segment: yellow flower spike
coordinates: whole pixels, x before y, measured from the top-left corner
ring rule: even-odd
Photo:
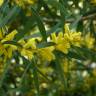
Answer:
[[[5,50],[4,46],[0,43],[0,55],[4,54]]]
[[[13,51],[17,50],[17,46],[10,44],[2,44],[6,41],[10,41],[13,40],[14,37],[17,33],[17,31],[15,30],[13,31],[7,35],[6,35],[4,39],[3,35],[5,35],[5,33],[1,32],[0,33],[0,40],[1,38],[0,45],[0,55],[4,55],[4,60],[5,60],[12,57],[12,55]]]
[[[65,23],[64,30],[65,28],[64,39],[68,41],[69,41],[69,42],[73,40],[72,36],[73,38],[72,33],[70,30],[68,25],[66,24]]]
[[[33,55],[34,53],[33,52],[23,48],[21,51],[21,55],[27,57],[28,57],[29,61],[30,60],[34,57]]]
[[[55,49],[60,51],[66,54],[67,54],[70,47],[70,43],[66,40],[65,40],[62,32],[59,32],[57,36],[56,37],[55,33],[52,34],[51,37],[52,35],[52,40],[51,41],[55,43],[56,43],[55,48]]]
[[[10,58],[12,57],[12,53],[16,50],[17,50],[17,46],[9,44],[5,44],[4,46],[5,46],[7,53],[7,57]]]
[[[81,36],[81,32],[72,32],[73,33],[72,36],[73,36],[72,39],[74,39],[70,42],[75,46],[80,46],[82,40]]]
[[[52,45],[51,47],[49,47],[38,49],[38,52],[41,58],[44,60],[50,61],[55,59],[55,57],[53,53],[51,52],[55,49],[54,48]]]
[[[4,0],[0,0],[0,6],[3,4]]]
[[[95,40],[90,34],[90,32],[88,32],[84,38],[83,40],[83,44],[89,48],[90,48],[90,49],[94,47]]]
[[[5,49],[4,45],[0,44],[0,55],[3,55],[3,53],[6,59],[8,57],[8,53],[6,47]]]
[[[74,41],[80,41],[81,39],[81,32],[75,32],[73,33],[74,37],[73,36]]]
[[[55,43],[56,43],[55,48],[55,49],[60,51],[66,54],[67,54],[71,44],[75,46],[80,46],[81,42],[81,32],[71,32],[69,29],[68,25],[66,23],[64,27],[65,27],[65,31],[64,35],[63,32],[59,32],[57,36],[56,35],[55,33],[52,33],[51,38],[52,36],[52,40],[51,41]]]
[[[1,42],[9,41],[13,40],[14,36],[18,33],[17,30],[15,30],[13,31],[7,35],[6,36]]]
[[[32,38],[26,41],[26,42],[23,40],[18,41],[19,44],[22,45],[22,48],[18,49],[18,51],[22,54],[20,55],[27,57],[30,61],[34,56],[33,55],[36,50],[36,43],[35,39],[37,38]]]
[[[69,43],[65,41],[63,44],[60,44],[56,45],[56,50],[58,50],[66,54],[67,54],[70,47],[70,44]]]
[[[63,37],[63,33],[61,32],[60,31],[56,37],[56,33],[52,33],[51,35],[52,39],[51,41],[57,44],[62,43],[64,39]]]
[[[13,31],[7,35],[5,33],[4,29],[0,29],[0,56],[2,57],[3,56],[5,62],[7,58],[8,59],[12,57],[12,55],[13,51],[17,50],[17,46],[10,44],[4,44],[5,41],[9,41],[13,40],[14,37],[17,32],[16,30]],[[7,26],[6,28],[8,28]]]
[[[18,41],[19,44],[23,46],[23,45],[27,43],[22,39]]]
[[[28,41],[24,46],[24,48],[29,48],[36,49],[36,43],[34,38],[30,39]]]
[[[69,42],[71,42],[69,43],[75,46],[80,46],[82,40],[81,37],[81,32],[74,32],[70,31],[68,25],[65,25],[65,30],[64,39],[68,41]]]
[[[63,33],[64,32],[59,32],[57,39],[58,44],[59,43],[63,43],[63,38],[64,40]]]
[[[74,39],[70,38],[69,34],[67,33],[64,34],[64,39],[69,42],[73,40]]]
[[[64,34],[64,38],[70,42],[74,42],[72,41],[76,42],[74,41],[80,41],[81,39],[81,32],[69,32],[71,33],[66,33]]]

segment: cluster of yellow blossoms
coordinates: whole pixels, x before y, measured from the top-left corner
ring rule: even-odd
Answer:
[[[31,38],[27,40],[22,39],[17,42],[20,46],[17,46],[13,44],[7,43],[5,42],[11,41],[15,38],[14,37],[18,32],[15,30],[10,33],[7,36],[2,30],[0,33],[0,56],[3,56],[5,61],[7,58],[11,58],[12,57],[12,53],[15,51],[18,51],[21,55],[26,57],[30,60],[34,57],[34,53],[36,53],[38,57],[39,57],[46,61],[50,61],[55,59],[55,55],[53,53],[54,50],[57,50],[63,52],[65,54],[67,54],[69,50],[71,47],[71,45],[75,46],[79,46],[80,47],[82,43],[83,40],[84,46],[85,44],[88,48],[92,48],[94,41],[94,39],[90,38],[90,34],[86,35],[85,38],[81,38],[81,32],[71,32],[68,27],[68,26],[65,25],[65,33],[61,32],[57,33],[59,34],[53,33],[50,35],[50,40],[48,42],[56,43],[54,45],[45,47],[43,48],[38,48],[37,45],[36,39],[38,39],[40,38]],[[39,41],[40,41],[39,44],[42,40],[42,39],[41,37]],[[91,41],[86,41],[88,40],[91,39],[89,40]],[[88,38],[90,39],[86,39],[87,38]]]
[[[79,32],[71,32],[68,27],[67,25],[65,28],[65,32],[63,35],[63,32],[59,32],[56,36],[56,33],[52,33],[50,37],[51,38],[50,41],[51,42],[55,43],[55,45],[50,46],[43,48],[37,48],[36,43],[36,38],[32,38],[27,40],[24,40],[22,39],[17,42],[20,46],[17,46],[13,44],[6,44],[6,42],[11,41],[15,38],[14,37],[18,32],[15,30],[10,33],[7,36],[2,30],[0,33],[0,55],[5,57],[3,58],[5,59],[10,58],[12,57],[12,53],[17,50],[18,51],[22,54],[20,55],[27,57],[29,60],[33,58],[34,57],[34,53],[37,53],[39,57],[41,57],[45,60],[50,61],[54,59],[55,59],[55,57],[53,53],[54,50],[58,50],[66,54],[67,54],[69,49],[70,49],[71,45],[71,44],[76,46],[80,46],[81,38],[81,33]]]
[[[66,54],[67,54],[69,49],[71,46],[72,45],[76,46],[80,46],[82,38],[81,40],[81,32],[71,32],[68,27],[69,26],[65,25],[65,31],[64,35],[63,32],[59,32],[58,36],[56,38],[56,34],[54,33],[50,36],[52,36],[52,42],[56,43],[55,49],[60,51]]]
[[[14,45],[10,44],[5,44],[5,42],[12,41],[14,37],[17,33],[17,31],[15,30],[13,31],[7,35],[2,31],[0,33],[0,56],[2,56],[3,55],[5,59],[13,57],[12,56],[12,52],[18,48]]]
[[[94,48],[95,38],[89,33],[91,32],[88,32],[83,39],[83,43],[82,41],[83,45],[84,45],[88,48],[90,49]]]

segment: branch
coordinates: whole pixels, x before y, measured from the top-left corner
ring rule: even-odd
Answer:
[[[90,14],[86,16],[83,16],[80,20],[80,21],[84,21],[89,19],[94,18],[96,17],[96,13],[92,13],[94,14]],[[53,22],[57,23],[59,20],[60,19],[55,19],[55,20],[47,18],[43,18],[43,21],[47,23],[52,23]],[[71,23],[75,21],[76,20],[72,18],[65,21],[67,23]]]

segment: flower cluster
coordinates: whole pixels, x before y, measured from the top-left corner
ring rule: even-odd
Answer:
[[[52,38],[52,42],[56,43],[55,49],[60,51],[66,54],[67,54],[69,49],[70,49],[71,45],[78,46],[80,46],[82,38],[81,40],[81,32],[72,32],[70,31],[68,26],[66,24],[65,27],[65,33],[61,32],[60,31],[57,37],[55,33],[54,32],[51,36]]]
[[[65,54],[67,54],[69,50],[71,47],[71,45],[78,46],[80,46],[81,38],[81,33],[79,32],[71,32],[68,27],[69,26],[65,26],[65,33],[61,32],[57,33],[59,34],[53,33],[51,34],[50,39],[51,37],[50,42],[55,43],[54,45],[42,48],[39,48],[35,45],[37,45],[36,39],[40,39],[38,38],[31,38],[27,40],[22,39],[17,42],[20,46],[17,46],[13,44],[8,43],[8,44],[5,42],[11,41],[15,38],[14,37],[18,32],[15,30],[10,33],[7,36],[2,30],[0,33],[0,55],[4,57],[5,61],[7,58],[11,58],[12,57],[12,53],[15,51],[18,51],[21,55],[27,57],[30,61],[33,58],[35,53],[41,58],[44,60],[49,61],[54,60],[55,58],[54,54],[53,53],[54,50],[57,50],[63,52]],[[42,42],[42,37],[41,40]]]
[[[60,51],[65,54],[69,54],[68,53],[72,45],[73,46],[82,47],[82,45],[86,46],[88,48],[93,48],[94,46],[95,39],[93,39],[93,38],[90,34],[90,33],[86,35],[84,36],[86,37],[81,36],[81,32],[77,32],[71,31],[67,25],[65,25],[65,32],[53,33],[47,38],[50,38],[50,40],[45,43],[52,43],[53,45],[48,46],[39,48],[37,45],[42,43],[42,38],[38,37],[34,38],[30,38],[26,40],[22,39],[20,39],[20,40],[16,42],[19,46],[15,45],[17,44],[11,43],[10,42],[11,40],[12,42],[14,38],[17,33],[18,33],[17,30],[14,30],[8,34],[9,33],[7,33],[2,30],[1,29],[0,36],[0,55],[3,59],[5,61],[10,58],[14,55],[14,52],[19,52],[21,55],[22,56],[26,57],[28,60],[32,60],[32,57],[33,59],[35,54],[37,56],[39,61],[41,62],[44,61],[44,62],[46,61],[51,62],[49,61],[55,60],[54,50],[55,51]],[[35,41],[37,40],[38,42]]]
[[[84,45],[88,48],[90,49],[94,48],[95,38],[92,36],[91,36],[90,32],[88,32],[83,39],[83,43],[82,41],[83,45]]]
[[[16,30],[13,31],[7,35],[6,34],[5,32],[1,31],[0,34],[0,56],[3,56],[5,61],[7,58],[11,58],[12,56],[12,52],[16,50],[17,48],[17,46],[10,44],[6,44],[6,42],[11,41],[12,41],[17,32]]]

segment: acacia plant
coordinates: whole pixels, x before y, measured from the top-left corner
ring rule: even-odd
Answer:
[[[0,0],[0,96],[96,96],[96,0]]]

